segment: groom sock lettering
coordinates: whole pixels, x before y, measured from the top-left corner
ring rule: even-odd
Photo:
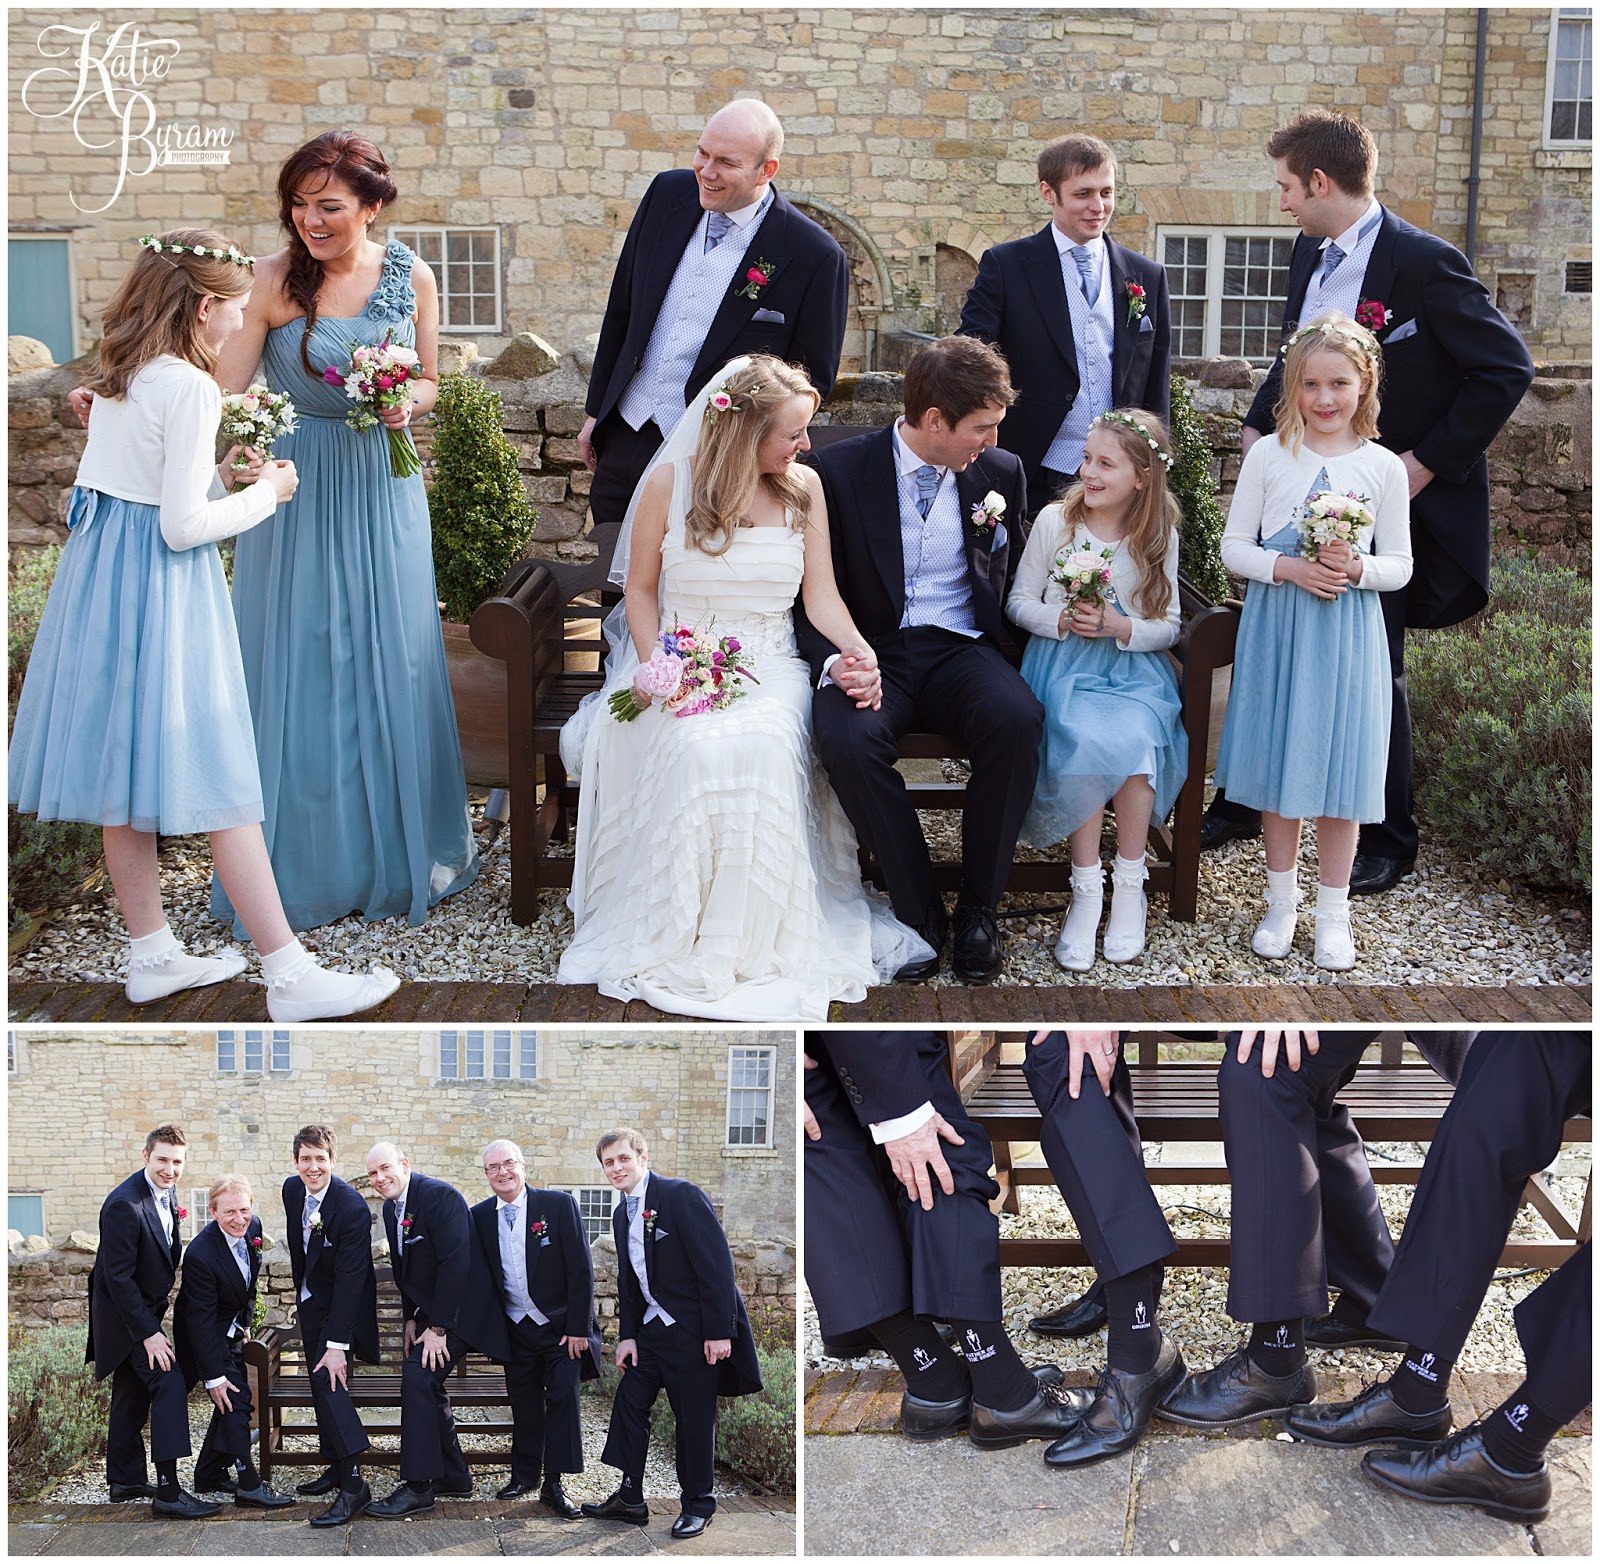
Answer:
[[[1448,1379],[1455,1360],[1446,1360],[1423,1348],[1413,1345],[1407,1348],[1398,1367],[1389,1382],[1390,1393],[1398,1407],[1407,1412],[1420,1413],[1436,1410],[1448,1403]]]
[[[1249,1359],[1266,1373],[1278,1377],[1290,1376],[1305,1364],[1307,1355],[1304,1343],[1304,1319],[1297,1318],[1288,1320],[1257,1322],[1252,1327],[1247,1350]]]
[[[968,1393],[972,1383],[961,1360],[946,1343],[930,1321],[918,1318],[908,1310],[874,1323],[869,1328],[903,1372],[909,1393],[921,1400],[937,1402],[953,1401]]]
[[[1559,1422],[1533,1405],[1528,1396],[1528,1386],[1525,1380],[1511,1396],[1482,1421],[1482,1429],[1485,1451],[1496,1465],[1513,1474],[1530,1475],[1539,1471],[1545,1450],[1560,1428]]]
[[[1038,1394],[1039,1383],[1023,1364],[1000,1321],[951,1320],[956,1332],[956,1343],[971,1376],[974,1403],[995,1411],[1016,1411],[1028,1405]]]
[[[1159,1352],[1161,1333],[1156,1324],[1156,1303],[1162,1277],[1161,1268],[1151,1264],[1105,1282],[1105,1292],[1108,1317],[1107,1366],[1120,1371],[1137,1374],[1147,1373],[1155,1366]]]

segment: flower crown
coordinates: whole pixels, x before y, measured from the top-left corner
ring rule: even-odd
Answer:
[[[153,250],[157,254],[171,254],[192,253],[200,258],[210,257],[220,260],[226,260],[243,267],[254,267],[256,257],[246,255],[234,245],[223,247],[198,245],[188,246],[161,239],[153,234],[147,234],[139,238],[139,246]]]
[[[714,421],[722,413],[738,413],[742,411],[741,405],[735,402],[727,382],[713,389],[708,396],[704,416],[707,420]]]
[[[1120,425],[1131,430],[1148,444],[1165,469],[1170,470],[1173,464],[1173,458],[1138,420],[1128,413],[1116,409],[1099,414],[1090,425],[1105,423]]]
[[[1311,337],[1329,338],[1359,352],[1376,374],[1381,364],[1381,352],[1376,340],[1367,329],[1348,319],[1315,322],[1301,327],[1284,341],[1284,352]]]

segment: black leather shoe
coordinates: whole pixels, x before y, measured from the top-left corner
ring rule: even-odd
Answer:
[[[372,1493],[364,1479],[358,1489],[349,1492],[341,1490],[333,1503],[324,1511],[310,1519],[309,1524],[314,1527],[329,1528],[348,1524],[372,1504]]]
[[[1043,1363],[1030,1368],[1029,1372],[1043,1385],[1061,1386],[1064,1382],[1064,1372],[1059,1365],[1052,1363]]]
[[[202,1479],[197,1473],[193,1483],[193,1491],[197,1493],[222,1493],[232,1495],[237,1491],[237,1484],[234,1477],[225,1472],[221,1472]]]
[[[558,1478],[551,1478],[545,1482],[539,1493],[539,1499],[561,1518],[569,1520],[581,1519],[582,1512],[579,1506],[565,1492]]]
[[[1082,1467],[1115,1457],[1133,1447],[1147,1430],[1156,1407],[1183,1379],[1185,1370],[1182,1356],[1169,1338],[1163,1338],[1155,1366],[1147,1374],[1135,1375],[1108,1367],[1104,1369],[1090,1405],[1075,1428],[1048,1448],[1043,1459],[1048,1466],[1063,1468]]]
[[[1416,1451],[1378,1449],[1366,1452],[1361,1461],[1362,1472],[1378,1485],[1421,1502],[1439,1505],[1470,1505],[1508,1521],[1529,1525],[1544,1520],[1549,1512],[1551,1482],[1547,1462],[1536,1473],[1525,1475],[1511,1474],[1495,1464],[1484,1449],[1481,1425],[1475,1423],[1451,1438]]]
[[[1037,1333],[1055,1337],[1074,1338],[1092,1334],[1107,1326],[1108,1316],[1103,1295],[1097,1288],[1059,1309],[1032,1319],[1029,1328]]]
[[[512,1501],[529,1497],[535,1494],[537,1484],[527,1482],[514,1477],[498,1490],[495,1495],[497,1500]]]
[[[153,1514],[160,1517],[180,1519],[202,1519],[217,1515],[222,1507],[219,1503],[201,1499],[180,1488],[175,1499],[164,1499],[158,1496],[152,1500]]]
[[[471,1499],[474,1494],[474,1487],[470,1479],[462,1486],[448,1486],[442,1483],[435,1483],[432,1490],[435,1498],[460,1499]]]
[[[365,1511],[368,1515],[383,1519],[399,1518],[432,1510],[436,1503],[431,1485],[418,1486],[408,1482],[402,1482],[384,1499],[368,1504]]]
[[[868,1330],[863,1329],[821,1338],[822,1355],[832,1358],[852,1358],[861,1354],[881,1352],[882,1348],[876,1337]]]
[[[1407,1449],[1422,1448],[1447,1436],[1451,1425],[1450,1405],[1423,1413],[1410,1413],[1396,1404],[1386,1381],[1369,1386],[1353,1401],[1291,1407],[1284,1420],[1284,1429],[1300,1440],[1324,1446],[1345,1447],[1374,1443],[1392,1444]]]
[[[272,1510],[293,1507],[297,1501],[288,1495],[280,1494],[264,1483],[260,1483],[256,1487],[248,1489],[235,1488],[234,1501],[236,1506],[251,1507]]]
[[[1288,1376],[1271,1376],[1249,1357],[1246,1348],[1241,1346],[1208,1371],[1187,1376],[1157,1408],[1157,1415],[1167,1421],[1198,1428],[1229,1427],[1282,1413],[1292,1406],[1313,1401],[1317,1391],[1315,1375],[1307,1364]]]
[[[968,1425],[971,1411],[971,1395],[967,1394],[950,1401],[939,1402],[918,1398],[908,1391],[903,1393],[900,1414],[900,1426],[903,1436],[915,1442],[929,1442],[964,1432]]]
[[[1364,1325],[1353,1325],[1331,1314],[1306,1321],[1304,1327],[1304,1341],[1307,1346],[1323,1349],[1357,1348],[1385,1352],[1403,1352],[1406,1344],[1383,1335]]]
[[[986,907],[968,904],[957,907],[954,924],[953,971],[959,981],[970,984],[988,984],[998,976],[1003,963],[1003,939],[994,913]]]
[[[1035,1439],[1057,1439],[1074,1427],[1086,1412],[1094,1395],[1088,1388],[1066,1388],[1060,1385],[1041,1382],[1035,1399],[1018,1410],[1005,1412],[973,1404],[968,1433],[971,1443],[983,1449],[1007,1448]]]
[[[1201,852],[1210,851],[1232,840],[1244,840],[1260,838],[1261,830],[1259,816],[1252,820],[1236,820],[1209,810],[1203,815],[1200,836],[1200,848]]]
[[[927,982],[939,974],[941,954],[949,932],[949,923],[942,904],[938,904],[917,927],[917,931],[932,949],[933,953],[931,957],[909,962],[896,971],[894,981],[902,983]]]
[[[155,1485],[147,1483],[141,1484],[110,1484],[109,1495],[111,1502],[126,1502],[154,1498],[156,1493]]]
[[[315,1497],[335,1492],[339,1486],[338,1474],[334,1468],[329,1467],[318,1477],[296,1485],[295,1493],[308,1497]]]
[[[582,1513],[592,1518],[623,1521],[642,1526],[647,1524],[649,1516],[648,1506],[644,1502],[632,1503],[622,1500],[620,1488],[601,1503],[584,1502],[581,1506]]]
[[[1391,889],[1414,870],[1415,858],[1395,859],[1358,851],[1353,863],[1349,889],[1351,894],[1362,895],[1380,894]]]
[[[670,1531],[671,1537],[676,1540],[684,1540],[700,1536],[708,1529],[712,1522],[712,1517],[682,1513],[673,1524]]]

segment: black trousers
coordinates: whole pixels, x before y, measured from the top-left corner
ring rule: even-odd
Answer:
[[[1119,1052],[1109,1097],[1086,1062],[1077,1101],[1068,1094],[1070,1056],[1066,1034],[1057,1030],[1037,1046],[1028,1045],[1024,1058],[1024,1074],[1042,1117],[1041,1148],[1101,1280],[1111,1280],[1171,1256],[1178,1247],[1145,1175],[1140,1137],[1134,1117],[1130,1077],[1124,1056]]]
[[[622,522],[637,484],[650,460],[663,442],[665,436],[653,420],[647,420],[642,429],[634,431],[615,409],[596,428],[594,434],[597,462],[590,493],[590,508],[596,526]]]
[[[232,1410],[226,1413],[215,1407],[195,1467],[195,1486],[205,1488],[208,1480],[231,1473],[234,1464],[251,1460],[251,1421],[253,1406],[240,1341],[230,1342],[230,1357],[224,1372],[232,1388],[230,1399]]]
[[[514,1424],[511,1469],[513,1479],[534,1486],[565,1473],[584,1470],[579,1411],[580,1361],[569,1357],[555,1321],[540,1326],[529,1316],[518,1322],[508,1322],[512,1354],[505,1366]]]
[[[446,1380],[467,1347],[458,1334],[451,1332],[445,1337],[449,1360],[430,1370],[423,1365],[420,1341],[409,1350],[401,1371],[401,1449],[400,1476],[403,1481],[442,1483],[453,1488],[471,1485],[470,1473],[457,1436]]]
[[[1404,669],[1405,589],[1379,594],[1390,658],[1392,685],[1391,723],[1385,785],[1385,818],[1380,822],[1361,825],[1358,848],[1364,853],[1394,859],[1415,858],[1418,848],[1418,830],[1414,815],[1414,752],[1407,683]],[[1242,822],[1260,819],[1258,810],[1228,800],[1220,788],[1215,794],[1209,810],[1225,819]]]
[[[298,1303],[298,1318],[307,1367],[311,1374],[311,1392],[321,1451],[328,1460],[355,1459],[371,1445],[347,1388],[334,1386],[327,1371],[313,1372],[327,1348],[327,1313],[314,1297],[307,1297]],[[346,1350],[348,1377],[353,1376],[355,1365],[352,1353]]]
[[[150,1459],[156,1463],[184,1458],[191,1453],[185,1389],[182,1374],[176,1364],[165,1370],[151,1368],[143,1344],[135,1343],[129,1356],[112,1374],[111,1406],[108,1419],[107,1476],[109,1484],[135,1486],[148,1482],[143,1431],[147,1418],[150,1424]]]
[[[962,898],[993,909],[1005,889],[1018,832],[1034,790],[1043,725],[1043,708],[1016,670],[993,644],[933,627],[917,627],[883,638],[876,647],[882,673],[883,699],[880,711],[861,710],[835,685],[817,690],[813,704],[814,740],[837,796],[861,840],[878,856],[896,916],[925,933],[938,925],[940,901],[925,839],[896,763],[899,736],[915,727],[926,727],[964,742],[973,760],[962,820]]]
[[[990,1175],[993,1151],[987,1135],[967,1114],[946,1072],[944,1039],[932,1032],[853,1033],[852,1043],[900,1050],[922,1093],[965,1141],[960,1147],[940,1142],[957,1191],[949,1197],[935,1184],[931,1212],[910,1201],[889,1171],[887,1157],[855,1117],[829,1055],[826,1033],[808,1033],[807,1050],[820,1066],[805,1072],[805,1095],[822,1131],[819,1141],[804,1140],[806,1276],[824,1335],[837,1336],[909,1309],[927,1318],[989,1320],[1002,1317],[997,1221],[987,1205],[1000,1191]]]
[[[635,1493],[641,1493],[649,1438],[650,1414],[658,1395],[665,1390],[676,1424],[675,1456],[682,1508],[685,1514],[708,1516],[714,1514],[713,1479],[718,1367],[706,1364],[700,1326],[686,1321],[669,1327],[657,1321],[642,1325],[637,1338],[638,1361],[625,1370],[614,1400],[602,1460],[622,1471]]]
[[[1382,1332],[1455,1359],[1466,1340],[1498,1263],[1527,1179],[1555,1158],[1565,1120],[1592,1109],[1592,1045],[1587,1032],[1526,1033],[1480,1032],[1428,1155],[1393,1264],[1369,1319]],[[1568,1419],[1589,1402],[1592,1352],[1589,1301],[1592,1275],[1587,1244],[1517,1309],[1517,1324],[1536,1396],[1547,1413]]]

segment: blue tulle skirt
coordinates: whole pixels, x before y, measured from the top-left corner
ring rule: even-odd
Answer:
[[[1188,752],[1176,677],[1166,653],[1124,651],[1109,637],[1090,640],[1072,634],[1060,640],[1039,636],[1030,638],[1021,666],[1022,676],[1044,706],[1045,722],[1035,794],[1021,828],[1021,840],[1041,849],[1059,843],[1103,808],[1129,776],[1146,775],[1155,790],[1154,817],[1164,819],[1187,775]]]
[[[258,823],[263,817],[260,781],[238,639],[220,557],[212,544],[175,552],[161,537],[158,507],[126,501],[91,489],[74,488],[69,499],[69,539],[63,551],[31,655],[9,749],[10,803],[41,818],[116,825],[173,836]]]

